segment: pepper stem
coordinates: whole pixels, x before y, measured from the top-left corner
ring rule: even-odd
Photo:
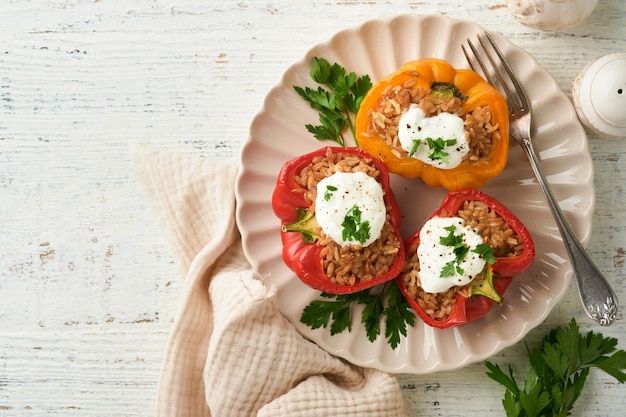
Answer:
[[[481,279],[472,281],[471,291],[471,295],[481,295],[491,299],[499,303],[503,300],[498,293],[494,286],[493,281],[494,276],[493,271],[490,265],[487,265],[485,271],[484,275]]]
[[[314,213],[305,208],[297,208],[297,218],[296,222],[289,224],[282,225],[282,232],[297,232],[301,233],[304,243],[314,243],[319,237],[316,232],[317,228],[319,227]]]
[[[441,82],[433,82],[431,85],[431,91],[433,95],[449,98],[455,97],[459,98],[462,102],[466,100],[467,96],[457,87],[453,83]]]

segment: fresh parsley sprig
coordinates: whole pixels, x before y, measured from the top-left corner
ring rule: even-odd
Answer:
[[[605,337],[598,333],[590,332],[583,336],[576,322],[573,318],[568,325],[553,329],[544,338],[540,347],[531,349],[526,345],[531,366],[521,387],[517,383],[510,365],[506,374],[499,366],[488,361],[484,362],[489,370],[487,376],[506,387],[505,395],[502,401],[507,417],[564,417],[569,415],[583,388],[590,369],[594,367],[604,371],[622,383],[626,381],[626,351],[616,350],[617,339]]]
[[[407,336],[407,326],[413,326],[415,322],[415,316],[409,304],[394,281],[389,281],[380,287],[380,292],[375,292],[370,289],[350,294],[333,295],[321,292],[321,296],[329,300],[313,300],[303,310],[300,321],[313,329],[326,328],[330,324],[330,332],[332,336],[346,330],[350,332],[352,328],[351,308],[354,303],[364,305],[360,321],[364,325],[369,342],[374,342],[381,333],[381,323],[384,322],[384,336],[392,349],[396,349],[401,340],[401,336]]]
[[[294,86],[295,91],[314,109],[319,112],[320,125],[306,124],[305,128],[319,140],[331,140],[337,142],[340,146],[345,146],[343,132],[348,126],[358,147],[358,142],[356,137],[355,128],[352,117],[356,115],[365,96],[372,86],[370,78],[367,74],[358,78],[355,72],[346,73],[345,69],[337,63],[331,65],[326,59],[314,57],[312,61],[311,78],[317,83],[321,85],[316,89],[305,87]]]

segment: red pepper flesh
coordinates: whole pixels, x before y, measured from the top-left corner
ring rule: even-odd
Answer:
[[[371,279],[357,282],[353,285],[343,285],[335,283],[324,271],[323,260],[320,253],[324,246],[305,240],[302,233],[286,231],[281,228],[282,256],[285,263],[304,283],[313,288],[331,294],[343,294],[357,292],[393,279],[399,274],[404,264],[404,247],[400,229],[402,214],[391,189],[389,181],[389,174],[385,165],[360,148],[348,147],[325,147],[293,159],[284,164],[278,175],[275,189],[272,198],[272,206],[275,214],[281,221],[281,226],[290,225],[298,220],[298,209],[308,209],[310,203],[305,200],[305,189],[297,183],[296,176],[317,157],[324,156],[328,152],[357,156],[377,168],[379,175],[377,179],[381,185],[384,192],[384,199],[390,218],[390,222],[399,244],[399,249],[389,270]]]
[[[478,190],[470,189],[447,193],[440,207],[431,217],[440,216],[445,212],[448,216],[452,216],[460,210],[466,201],[480,201],[484,203],[508,224],[520,238],[524,245],[524,251],[518,256],[496,256],[496,262],[493,266],[494,273],[500,276],[516,276],[526,271],[533,263],[535,256],[535,250],[533,241],[529,231],[519,218],[500,202],[494,198]]]
[[[476,189],[449,192],[444,199],[439,209],[432,214],[430,218],[438,216],[443,217],[455,216],[466,201],[480,201],[484,203],[508,224],[519,237],[524,246],[522,252],[516,256],[496,256],[496,261],[491,267],[497,278],[493,280],[493,285],[498,294],[502,295],[508,287],[514,276],[520,274],[529,269],[535,259],[535,251],[534,244],[528,230],[518,218],[507,208],[495,199]],[[477,295],[466,297],[460,293],[456,295],[454,304],[450,313],[446,319],[438,320],[432,317],[421,307],[415,299],[408,294],[408,290],[404,283],[402,274],[396,280],[400,290],[421,319],[429,326],[437,328],[447,328],[465,324],[483,317],[496,302],[484,296]],[[407,257],[413,256],[419,244],[419,230],[405,241],[405,245]]]

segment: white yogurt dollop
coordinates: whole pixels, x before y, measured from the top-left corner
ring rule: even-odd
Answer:
[[[363,172],[338,172],[318,182],[315,206],[316,219],[325,234],[342,246],[357,244],[366,247],[380,237],[386,218],[386,210],[383,191],[380,182]],[[346,228],[346,218],[353,228]],[[346,230],[352,230],[356,232],[346,234]]]
[[[483,243],[482,237],[470,228],[463,227],[463,219],[456,217],[434,217],[425,223],[420,232],[420,242],[417,251],[420,266],[419,275],[422,288],[429,293],[442,293],[454,286],[468,284],[482,271],[487,262],[477,253],[471,251]],[[469,250],[461,262],[456,262],[457,257],[453,247],[441,243],[441,238],[448,238],[451,233],[455,236],[460,236]],[[442,270],[453,266],[453,275],[442,277]]]
[[[464,120],[455,114],[444,112],[427,118],[425,114],[416,104],[412,104],[401,116],[398,128],[398,135],[402,148],[409,152],[410,156],[423,162],[441,169],[451,169],[457,167],[469,152],[469,145],[464,125]]]

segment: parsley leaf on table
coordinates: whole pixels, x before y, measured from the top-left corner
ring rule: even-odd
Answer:
[[[531,366],[521,387],[517,384],[510,364],[506,373],[497,365],[487,361],[485,363],[489,371],[486,375],[507,388],[502,402],[507,417],[564,417],[570,415],[575,402],[581,393],[590,370],[593,367],[603,370],[621,383],[626,382],[626,351],[616,350],[617,339],[605,337],[598,333],[590,332],[583,336],[576,322],[573,318],[568,325],[553,329],[544,338],[540,348],[531,349],[526,345]]]
[[[394,349],[400,344],[400,335],[407,337],[407,325],[412,327],[415,323],[415,315],[410,305],[406,299],[402,294],[398,286],[392,283],[385,293],[387,296],[387,306],[383,312],[385,319],[385,335],[390,345]]]
[[[319,140],[331,140],[337,142],[340,146],[345,146],[343,132],[348,126],[358,147],[352,115],[356,115],[365,96],[372,86],[370,78],[367,74],[358,78],[355,72],[346,73],[346,70],[337,63],[331,64],[323,58],[313,57],[310,77],[321,86],[316,89],[305,87],[294,86],[295,91],[314,109],[319,112],[320,125],[307,124],[305,128]]]
[[[384,321],[385,329],[385,337],[393,350],[399,345],[402,336],[407,336],[407,326],[413,326],[415,322],[415,316],[411,308],[393,280],[382,285],[380,292],[375,292],[370,289],[350,294],[333,295],[321,292],[321,296],[329,300],[313,300],[303,310],[300,321],[313,329],[326,328],[330,322],[330,332],[332,336],[346,330],[350,333],[352,326],[351,307],[355,302],[364,306],[361,316],[361,322],[365,328],[367,336],[370,342],[374,342],[381,333],[381,322]]]
[[[330,320],[331,324],[330,333],[333,335],[340,333],[347,329],[349,332],[351,328],[350,305],[359,299],[359,293],[353,294],[336,295],[324,293],[319,294],[324,298],[335,299],[334,301],[314,300],[305,307],[301,316],[301,322],[314,329],[322,327],[326,328]]]

